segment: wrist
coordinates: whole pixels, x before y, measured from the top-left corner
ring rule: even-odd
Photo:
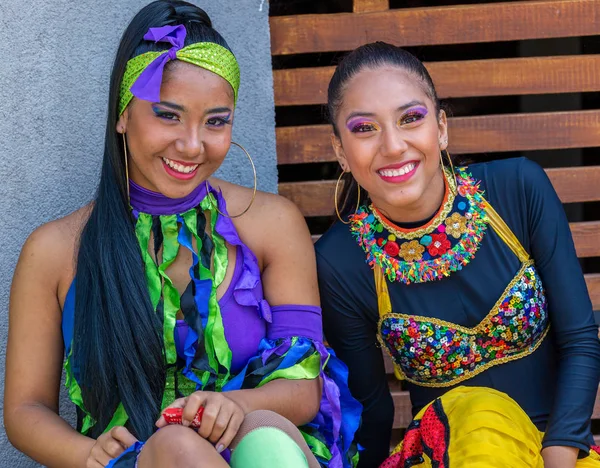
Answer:
[[[563,446],[552,446],[542,449],[541,455],[544,461],[544,468],[575,468],[576,466],[579,449],[575,447]]]
[[[247,398],[248,390],[233,390],[235,391],[224,392],[223,394],[228,398],[233,401],[241,408],[245,415],[246,415],[260,408],[253,407],[252,402],[253,398]]]

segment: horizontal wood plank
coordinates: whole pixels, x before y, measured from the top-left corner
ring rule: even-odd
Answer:
[[[600,221],[588,221],[584,222],[579,222],[570,224],[572,234],[576,248],[577,256],[581,258],[592,257],[600,257]]]
[[[372,13],[348,13],[270,17],[271,47],[273,55],[342,51],[352,50],[362,44],[375,41],[385,41],[401,46],[411,46],[523,40],[530,39],[585,36],[600,34],[600,0],[542,0],[532,1],[401,9]]]
[[[353,12],[357,13],[361,13],[381,11],[385,11],[389,9],[389,0],[353,0]]]
[[[494,115],[484,116],[449,118],[449,150],[451,154],[468,154],[513,151],[594,147],[600,146],[600,110]],[[307,125],[309,126],[282,127],[276,128],[278,164],[291,164],[336,161],[331,145],[331,127],[327,125]]]
[[[547,173],[563,203],[571,203],[587,201],[600,201],[600,166],[579,167],[554,169],[548,169]],[[334,212],[333,196],[336,182],[331,180],[324,181],[290,182],[279,184],[279,194],[293,201],[299,208],[305,216],[331,216]],[[589,252],[587,247],[584,251]]]
[[[592,274],[586,274],[585,277],[588,290],[592,304],[593,309],[596,311],[600,311],[600,273],[594,273]]]
[[[425,64],[435,84],[438,95],[441,99],[450,98],[488,96],[586,92],[600,91],[600,55],[580,55],[574,56],[537,57],[502,59],[435,62]],[[335,67],[308,68],[277,70],[273,71],[275,106],[281,106],[326,104],[327,100],[327,88]]]
[[[600,166],[582,166],[584,167],[558,168],[547,169],[546,172],[563,203],[574,203],[596,201],[600,201]]]

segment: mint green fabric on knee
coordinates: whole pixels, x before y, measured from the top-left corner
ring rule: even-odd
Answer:
[[[308,468],[308,463],[304,454],[298,445],[284,432],[279,429],[272,427],[261,427],[252,431],[241,440],[233,452],[230,463],[231,468]]]

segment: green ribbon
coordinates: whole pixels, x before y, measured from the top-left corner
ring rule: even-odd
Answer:
[[[161,291],[162,287],[160,275],[156,264],[150,253],[150,248],[149,244],[150,238],[150,234],[152,230],[152,216],[144,213],[140,213],[135,227],[135,231],[141,251],[141,253],[145,268],[145,274],[151,301],[154,311],[157,307],[161,296]]]
[[[85,435],[96,422],[88,411],[86,410],[84,405],[80,387],[73,374],[71,360],[72,362],[72,346],[71,349],[64,364],[64,368],[66,376],[65,381],[65,386],[68,388],[69,398],[85,415],[82,422],[81,433]]]
[[[326,461],[330,460],[332,456],[330,451],[326,445],[321,441],[315,437],[301,430],[300,429],[301,434],[314,455]]]

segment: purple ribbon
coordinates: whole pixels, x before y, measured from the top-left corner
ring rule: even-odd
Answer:
[[[167,42],[173,45],[166,54],[162,54],[149,64],[130,88],[131,92],[136,98],[152,102],[160,102],[160,91],[164,69],[167,63],[171,60],[175,60],[177,51],[183,48],[187,32],[184,25],[178,25],[174,26],[165,26],[157,28],[150,28],[143,38],[145,40],[156,42]]]

